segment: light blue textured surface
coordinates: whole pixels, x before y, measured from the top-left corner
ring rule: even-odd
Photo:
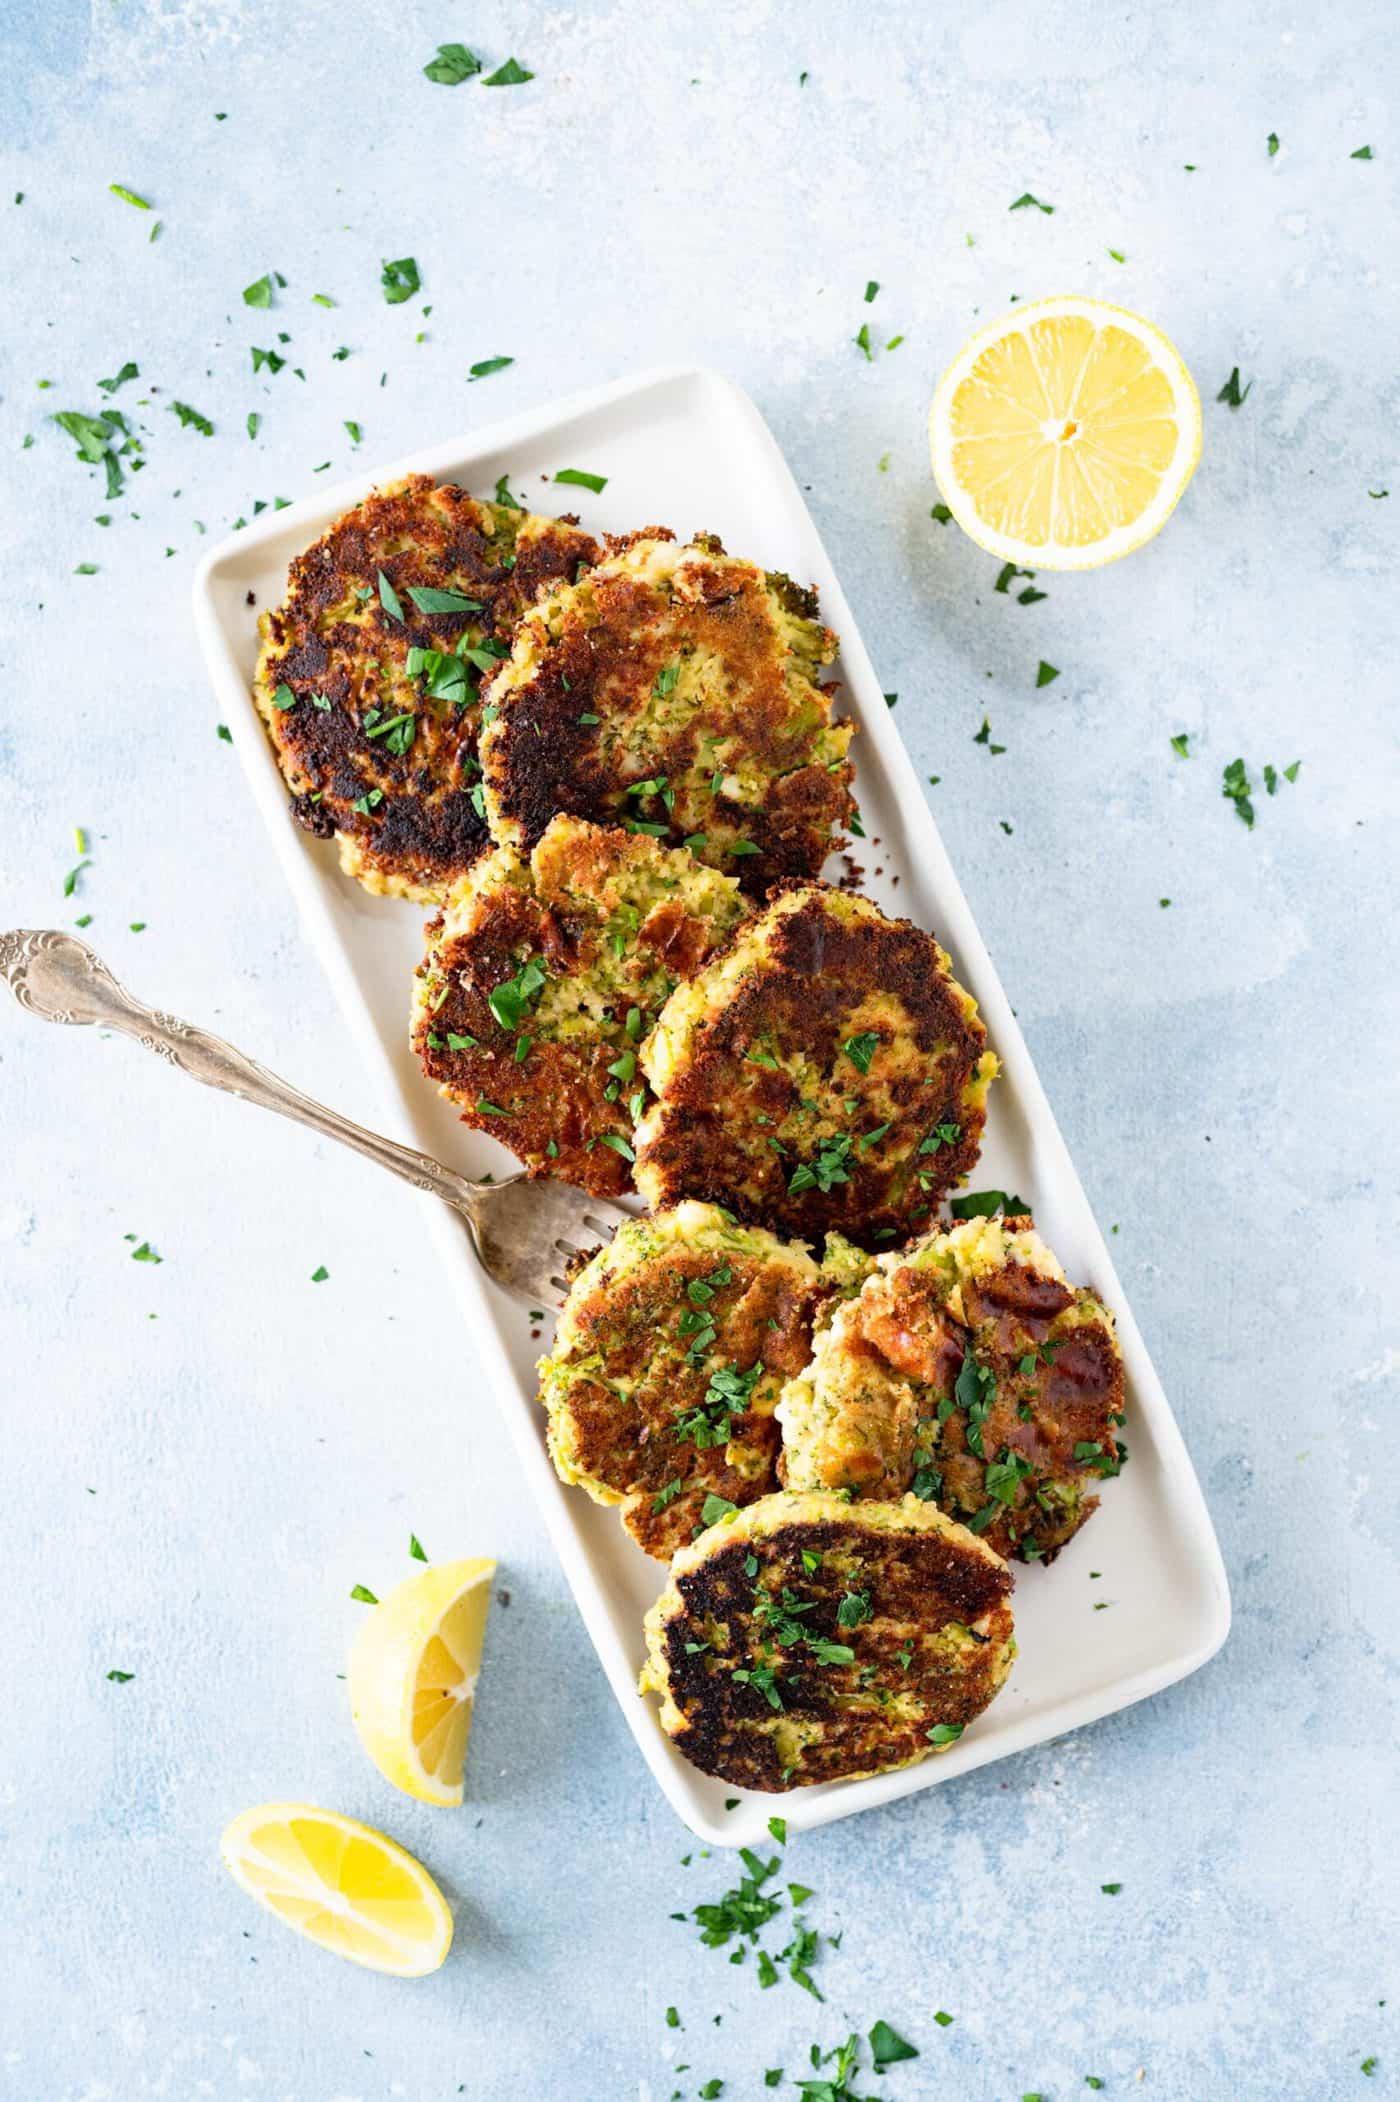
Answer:
[[[207,695],[186,606],[200,532],[333,475],[644,364],[690,357],[732,370],[772,421],[832,550],[1012,997],[1201,1471],[1235,1588],[1236,1632],[1199,1677],[1093,1730],[791,1847],[815,1922],[844,1936],[819,1962],[824,2008],[786,1982],[768,1993],[668,1915],[723,1888],[729,1864],[700,1858],[647,1781],[578,1624],[405,1194],[302,1135],[190,1089],[135,1051],[2,1014],[5,1439],[0,2090],[38,2102],[253,2096],[278,2102],[688,2096],[719,2075],[727,2102],[882,2015],[924,2056],[854,2085],[901,2102],[1068,2102],[1093,2072],[1108,2095],[1322,2101],[1400,2093],[1395,1452],[1396,621],[1397,35],[1390,8],[978,6],[480,8],[132,0],[87,9],[32,0],[8,10],[0,85],[6,308],[0,352],[3,580],[0,854],[7,922],[92,920],[91,939],[140,991],[223,1030],[329,1100],[364,1114],[368,1090],[302,939]],[[980,315],[1070,287],[1121,299],[1169,328],[1207,398],[1204,461],[1175,521],[1151,550],[1025,607],[992,591],[996,565],[931,517],[923,421],[934,378]],[[463,1813],[397,1800],[359,1755],[339,1682],[357,1580],[382,1591],[404,1574],[410,1527],[435,1555],[494,1548],[511,1603],[495,1615]],[[434,1980],[408,1986],[338,1966],[246,1903],[217,1866],[217,1832],[238,1808],[287,1793],[382,1823],[434,1867],[458,1906],[457,1948]],[[112,505],[45,412],[103,406],[95,383],[131,357],[149,466]],[[419,68],[450,37],[536,70],[526,88],[432,87]],[[1218,788],[1234,756],[1302,767],[1245,831]],[[380,259],[416,255],[432,315],[380,301]],[[244,308],[241,287],[271,268],[289,280],[271,315]],[[88,828],[93,866],[64,901],[73,825]],[[867,365],[851,342],[862,320],[905,343]],[[1213,399],[1235,363],[1253,390],[1235,413]],[[285,349],[287,370],[252,378],[248,344]],[[216,422],[207,440],[160,406],[177,396]],[[468,389],[468,364],[499,352],[511,370]],[[146,215],[108,194],[115,180],[154,200]],[[131,1231],[165,1258],[133,1265]],[[1007,209],[1028,188],[1055,212]]]

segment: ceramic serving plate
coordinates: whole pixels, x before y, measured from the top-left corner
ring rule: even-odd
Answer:
[[[219,702],[307,931],[380,1088],[383,1129],[472,1174],[509,1171],[510,1159],[495,1142],[467,1130],[421,1075],[407,1043],[411,973],[421,954],[422,909],[370,895],[339,873],[334,844],[315,842],[297,828],[249,692],[257,648],[256,613],[281,599],[290,560],[373,486],[418,470],[489,495],[499,474],[536,510],[580,509],[589,529],[619,531],[662,521],[684,536],[712,529],[730,549],[818,586],[824,618],[839,633],[842,704],[857,717],[857,791],[867,833],[879,837],[883,876],[866,884],[877,903],[934,931],[978,1001],[1003,1070],[993,1092],[977,1185],[1016,1190],[1033,1205],[1038,1227],[1069,1271],[1116,1310],[1127,1375],[1129,1466],[1105,1490],[1087,1533],[1052,1567],[1019,1569],[1015,1600],[1019,1655],[1006,1689],[953,1749],[909,1770],[772,1797],[748,1795],[726,1813],[731,1789],[696,1772],[673,1750],[635,1686],[644,1651],[642,1620],[665,1575],[628,1540],[614,1514],[558,1482],[547,1458],[526,1310],[486,1282],[455,1214],[425,1197],[424,1227],[433,1234],[601,1663],[650,1769],[677,1814],[703,1839],[729,1846],[761,1839],[774,1808],[799,1830],[933,1787],[1143,1699],[1199,1668],[1225,1640],[1231,1614],[1224,1568],[1195,1474],[1001,986],[952,870],[845,599],[794,479],[752,401],[727,377],[700,368],[648,372],[422,452],[264,518],[212,550],[195,579],[195,616]],[[599,497],[546,480],[564,466],[608,477]]]

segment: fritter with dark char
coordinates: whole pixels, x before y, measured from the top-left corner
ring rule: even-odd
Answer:
[[[292,817],[317,837],[338,836],[342,868],[370,890],[436,903],[491,845],[483,809],[477,746],[482,714],[480,680],[507,654],[505,638],[536,594],[596,559],[599,548],[573,517],[547,520],[508,502],[481,502],[460,488],[419,474],[375,492],[341,518],[290,567],[288,594],[280,608],[263,616],[254,694],[290,790]]]
[[[1088,1484],[1119,1473],[1124,1453],[1116,1434],[1124,1419],[1124,1381],[1112,1315],[1094,1294],[1074,1287],[1027,1217],[973,1219],[877,1259],[873,1272],[817,1338],[811,1365],[785,1388],[777,1413],[784,1431],[780,1473],[790,1489],[844,1491],[862,1498],[898,1498],[908,1490],[960,1520],[1003,1555],[1049,1563],[1099,1505]]]
[[[549,1450],[560,1479],[581,1485],[599,1503],[621,1506],[623,1525],[646,1552],[664,1561],[699,1529],[712,1496],[742,1506],[776,1488],[778,1435],[772,1412],[782,1386],[808,1361],[815,1317],[826,1296],[863,1276],[870,1262],[836,1236],[819,1266],[804,1247],[735,1223],[713,1206],[693,1202],[624,1226],[575,1276],[550,1355],[540,1361],[541,1397],[549,1413]]]
[[[978,1156],[988,1087],[998,1067],[973,1000],[952,976],[948,958],[933,938],[905,921],[890,921],[868,900],[818,886],[795,886],[781,892],[714,960],[671,997],[642,1053],[641,1065],[658,1098],[637,1129],[637,1187],[655,1208],[691,1195],[724,1205],[744,1219],[811,1240],[833,1226],[863,1246],[905,1235],[963,1178]]]
[[[760,897],[777,879],[818,874],[851,812],[850,722],[831,720],[831,691],[819,683],[819,672],[835,655],[836,639],[818,620],[816,594],[726,553],[711,535],[682,546],[660,528],[611,540],[599,565],[543,597],[516,630],[510,657],[491,680],[488,698],[494,714],[481,739],[486,803],[494,836],[528,850],[556,811],[565,810],[687,845],[707,864],[736,873],[747,892]]]
[[[527,861],[512,846],[499,847],[461,880],[427,930],[428,954],[417,975],[412,1036],[425,1071],[460,1108],[463,1121],[490,1132],[519,1155],[533,1174],[552,1174],[603,1196],[631,1188],[632,1127],[647,1098],[638,1068],[639,1047],[671,991],[732,933],[748,909],[735,881],[652,839],[562,816],[552,822]]]
[[[662,1695],[661,1725],[696,1767],[731,1784],[769,1792],[853,1777],[913,1764],[957,1741],[1003,1685],[1014,1657],[1010,1570],[982,1540],[911,1496],[898,1503],[849,1504],[836,1495],[778,1493],[722,1519],[674,1557],[669,1585],[646,1617],[648,1656],[640,1686]]]

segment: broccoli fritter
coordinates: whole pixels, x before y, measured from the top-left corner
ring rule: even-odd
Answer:
[[[997,1069],[974,1001],[951,976],[949,960],[932,936],[847,893],[809,885],[786,888],[714,960],[671,997],[642,1053],[641,1065],[658,1098],[637,1129],[637,1187],[655,1208],[690,1194],[724,1205],[741,1218],[810,1240],[835,1227],[861,1245],[879,1245],[918,1226],[977,1159],[989,1084]]]
[[[727,938],[749,910],[735,881],[652,839],[562,816],[550,825],[527,861],[510,846],[498,848],[461,880],[427,930],[428,952],[417,973],[412,1038],[426,1074],[459,1106],[463,1121],[488,1131],[517,1153],[533,1174],[552,1174],[602,1196],[631,1188],[632,1126],[647,1100],[638,1060],[639,1047],[671,991]]]
[[[828,1291],[841,1288],[856,1252],[840,1243],[820,1267],[806,1250],[759,1229],[737,1226],[715,1207],[689,1201],[671,1211],[623,1225],[573,1280],[550,1355],[540,1361],[541,1397],[549,1413],[549,1451],[561,1479],[581,1485],[599,1503],[621,1506],[623,1525],[646,1552],[664,1561],[700,1529],[711,1497],[741,1506],[775,1489],[778,1435],[772,1412],[783,1385],[808,1361],[817,1311]]]
[[[815,593],[726,553],[711,535],[683,546],[659,528],[611,540],[598,566],[541,598],[515,632],[510,658],[493,676],[487,697],[494,712],[480,745],[488,815],[494,836],[528,850],[559,809],[685,844],[709,865],[731,871],[755,897],[782,878],[816,875],[853,810],[847,749],[854,726],[831,718],[831,691],[819,683],[819,671],[835,657],[836,637],[819,622]]]
[[[477,747],[482,715],[480,683],[507,653],[506,636],[536,594],[597,559],[597,543],[571,518],[536,517],[510,502],[481,502],[456,486],[416,475],[377,491],[339,519],[292,566],[282,607],[263,616],[254,694],[289,788],[293,819],[318,838],[338,837],[342,868],[370,890],[436,903],[491,845],[484,814]]]
[[[661,1726],[696,1767],[731,1784],[773,1792],[911,1765],[956,1742],[1002,1687],[1014,1657],[1010,1570],[984,1542],[912,1496],[898,1503],[848,1504],[836,1495],[778,1493],[721,1519],[674,1557],[670,1582],[645,1619],[649,1655],[640,1686],[662,1695]]]
[[[1002,1555],[1049,1563],[1098,1506],[1088,1485],[1121,1471],[1124,1381],[1111,1313],[1090,1291],[1073,1287],[1026,1217],[973,1219],[879,1258],[858,1295],[838,1307],[815,1343],[811,1365],[785,1388],[777,1413],[784,1431],[780,1473],[790,1489],[844,1491],[862,1498],[897,1498],[909,1491],[963,1522]]]

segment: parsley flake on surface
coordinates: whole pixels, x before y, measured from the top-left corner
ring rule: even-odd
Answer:
[[[1186,758],[1190,757],[1189,744],[1189,733],[1178,733],[1170,738],[1171,749],[1181,758]]]
[[[1369,161],[1374,158],[1373,150],[1369,144],[1352,151],[1349,157],[1355,160]]]
[[[266,309],[273,305],[273,280],[270,274],[266,274],[243,289],[242,295],[243,303],[251,308]]]
[[[870,336],[869,324],[864,322],[853,340],[862,351],[868,362],[873,362],[873,353]]]
[[[584,487],[596,494],[602,492],[607,485],[608,477],[572,468],[557,471],[553,477],[554,483]]]
[[[107,1670],[106,1677],[109,1682],[120,1683],[130,1683],[136,1674],[116,1668]]]
[[[172,412],[176,414],[182,426],[186,428],[193,428],[206,437],[214,435],[215,426],[212,422],[189,404],[176,400],[169,405]]]
[[[918,2050],[882,2019],[876,2021],[868,2033],[874,2066],[878,2071],[888,2065],[916,2058],[920,2055]]]
[[[1240,368],[1236,365],[1219,391],[1216,398],[1218,402],[1223,402],[1233,410],[1242,406],[1254,384],[1252,380],[1241,389],[1240,382]]]
[[[311,1274],[310,1281],[318,1283],[329,1280],[329,1270],[323,1265],[319,1265]]]
[[[1040,660],[1036,677],[1035,684],[1037,690],[1049,685],[1061,675],[1060,670],[1044,660]]]
[[[368,1587],[358,1583],[352,1587],[349,1596],[356,1601],[376,1605],[380,1602],[377,1597]]]
[[[416,260],[410,256],[395,260],[382,262],[381,275],[381,286],[386,304],[402,304],[421,290],[421,280]]]
[[[1101,1890],[1104,1894],[1115,1895],[1119,1894],[1123,1887],[1122,1882],[1114,1882],[1112,1883],[1105,1883],[1100,1886]]]
[[[1047,215],[1052,215],[1055,208],[1051,205],[1043,202],[1028,192],[1023,194],[1010,205],[1008,209],[1012,211],[1024,208],[1034,208]]]
[[[492,74],[486,77],[482,84],[488,87],[496,87],[526,83],[535,77],[533,73],[521,67],[514,57],[510,57]]]
[[[1267,139],[1267,151],[1270,158],[1276,157],[1280,147],[1280,141],[1277,133],[1271,132]]]
[[[880,289],[879,281],[869,280],[866,285],[864,296],[865,303],[872,303]]]
[[[469,370],[469,383],[503,370],[514,363],[514,358],[509,356],[494,356],[474,363]]]
[[[135,361],[127,360],[113,377],[106,379],[99,379],[96,384],[101,391],[110,395],[118,390],[122,385],[139,376],[139,368]]]
[[[149,201],[124,185],[113,183],[109,185],[110,193],[132,206],[144,211],[150,211],[153,207]]]
[[[951,509],[944,503],[940,501],[931,506],[930,515],[931,519],[941,524],[946,524],[951,522],[953,515]]]
[[[423,68],[424,75],[435,84],[458,85],[482,71],[481,61],[466,47],[459,42],[438,45],[436,57]]]
[[[1255,821],[1255,811],[1251,796],[1251,785],[1243,759],[1238,757],[1224,766],[1222,777],[1222,796],[1233,802],[1236,814],[1249,830],[1253,830]]]
[[[425,1564],[430,1560],[416,1534],[410,1532],[409,1553],[412,1558]]]

